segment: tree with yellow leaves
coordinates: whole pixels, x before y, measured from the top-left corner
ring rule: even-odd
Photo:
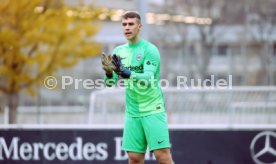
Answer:
[[[16,123],[16,116],[19,99],[19,94],[22,90],[26,90],[30,92],[34,90],[34,84],[41,84],[44,78],[60,69],[70,67],[78,63],[79,60],[94,56],[100,53],[101,46],[93,40],[92,36],[95,35],[98,29],[95,21],[98,14],[96,8],[85,6],[68,6],[63,1],[49,0],[2,0],[0,4],[0,94],[4,94],[7,98],[7,105],[9,108],[9,123]]]

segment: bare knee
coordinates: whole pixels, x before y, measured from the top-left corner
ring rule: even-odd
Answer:
[[[160,164],[173,164],[173,161],[171,156],[170,149],[157,149],[159,150],[155,150],[154,153],[156,159],[159,163]]]
[[[144,160],[144,154],[140,153],[130,152],[128,152],[129,162],[129,164],[143,164]]]

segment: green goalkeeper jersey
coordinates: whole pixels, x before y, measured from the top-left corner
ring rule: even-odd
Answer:
[[[164,112],[165,110],[164,100],[161,88],[159,83],[160,61],[160,55],[158,50],[156,46],[145,40],[141,39],[137,43],[133,44],[129,44],[129,43],[119,46],[114,49],[113,54],[120,56],[122,63],[123,67],[131,71],[131,75],[129,79],[123,79],[126,87],[126,112],[127,116],[134,117],[140,117],[150,115],[155,113]],[[115,84],[119,77],[114,71],[112,79],[108,79],[105,75],[105,81],[107,86],[111,86]]]

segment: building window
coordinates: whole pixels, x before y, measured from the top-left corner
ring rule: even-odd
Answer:
[[[103,50],[102,51],[106,53],[109,53],[109,46],[110,45],[106,44],[103,46]]]
[[[190,45],[192,46],[189,46],[189,53],[190,55],[194,55],[195,53],[195,49],[194,45]]]
[[[218,48],[218,55],[221,56],[226,56],[227,55],[227,51],[228,47],[227,45],[219,45]]]
[[[276,56],[276,43],[274,43],[273,50],[273,56]]]

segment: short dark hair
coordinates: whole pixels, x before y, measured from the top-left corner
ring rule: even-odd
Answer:
[[[139,21],[140,23],[141,19],[141,18],[138,12],[134,11],[126,11],[122,16],[123,19],[133,18],[137,18]]]

